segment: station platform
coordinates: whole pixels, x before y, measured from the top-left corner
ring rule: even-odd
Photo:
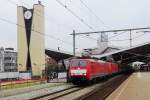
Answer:
[[[0,90],[0,99],[1,100],[1,98],[6,97],[17,95],[29,92],[40,90],[40,89],[53,87],[62,86],[66,84],[67,83],[44,83],[46,84],[42,84],[30,86],[21,88],[17,88],[5,90]]]
[[[126,80],[110,95],[105,99],[108,100],[150,100],[150,72],[136,72],[134,73]]]

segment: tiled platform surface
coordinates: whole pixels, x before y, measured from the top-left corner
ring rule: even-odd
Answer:
[[[134,73],[125,81],[109,96],[108,97],[106,100],[150,100],[150,72],[138,72]]]

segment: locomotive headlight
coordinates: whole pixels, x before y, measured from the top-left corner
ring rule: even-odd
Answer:
[[[82,74],[86,76],[86,73],[84,73]]]

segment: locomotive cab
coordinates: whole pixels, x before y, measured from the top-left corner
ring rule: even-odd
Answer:
[[[83,82],[87,80],[87,76],[86,78],[87,74],[87,69],[88,65],[87,67],[88,63],[87,61],[82,59],[83,60],[77,59],[73,60],[72,60],[70,65],[69,74],[72,82],[78,84],[76,83],[80,83]]]

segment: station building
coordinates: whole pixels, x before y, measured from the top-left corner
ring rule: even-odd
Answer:
[[[17,52],[12,48],[5,48],[5,50],[2,46],[0,49],[0,73],[3,72],[16,72],[17,70]]]

